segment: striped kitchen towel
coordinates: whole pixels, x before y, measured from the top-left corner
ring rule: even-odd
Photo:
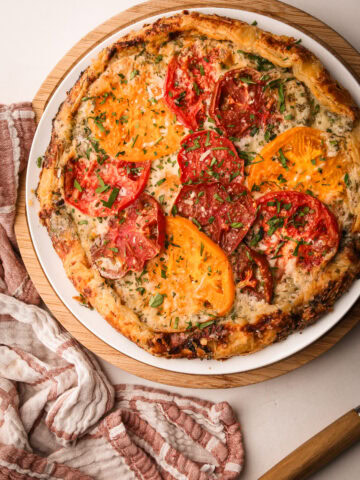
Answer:
[[[35,128],[34,115],[29,102],[8,106],[0,105],[0,405],[0,480],[6,479],[131,480],[135,479],[158,480],[227,480],[238,478],[243,462],[243,450],[240,426],[230,406],[225,402],[216,403],[174,394],[161,390],[131,385],[111,385],[94,356],[79,344],[45,310],[38,307],[40,299],[19,257],[13,228],[19,173],[25,167],[32,138]]]

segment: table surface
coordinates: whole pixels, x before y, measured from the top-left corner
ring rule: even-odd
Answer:
[[[214,401],[228,401],[237,413],[242,424],[246,451],[246,463],[241,480],[254,480],[300,444],[344,413],[360,403],[360,383],[359,379],[360,363],[360,324],[332,349],[311,363],[284,376],[259,384],[227,390],[200,390],[169,387],[170,390],[197,396]],[[13,0],[2,4],[3,18],[0,34],[0,57],[4,68],[0,80],[0,103],[9,103],[32,99],[43,80],[58,61],[75,43],[89,31],[110,17],[139,2],[135,0],[108,0],[101,2],[97,0],[63,0],[59,3],[46,0]],[[339,2],[332,0],[288,0],[287,3],[302,9],[325,22],[346,38],[356,49],[360,51],[360,39],[358,23],[360,16],[360,0],[343,0]],[[313,477],[312,480],[355,480],[360,477],[360,443],[359,443]],[[100,360],[113,383],[138,383],[165,388],[158,384],[140,379]]]

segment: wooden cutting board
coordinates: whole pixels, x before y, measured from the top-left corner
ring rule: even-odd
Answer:
[[[43,300],[54,315],[71,334],[90,350],[104,359],[126,371],[149,380],[176,386],[199,388],[227,388],[257,383],[289,372],[309,362],[328,350],[356,325],[360,318],[360,302],[330,331],[316,342],[295,355],[266,367],[239,374],[219,375],[191,375],[171,372],[144,364],[118,352],[98,338],[76,319],[58,297],[50,284],[41,267],[32,244],[26,219],[25,198],[25,175],[22,177],[18,202],[15,229],[22,257],[29,273]],[[360,77],[360,54],[337,33],[319,20],[300,10],[275,0],[229,0],[225,2],[210,0],[194,2],[175,0],[155,0],[137,5],[115,16],[93,30],[77,43],[60,61],[48,76],[40,88],[33,101],[38,122],[48,101],[56,88],[70,69],[90,50],[104,39],[122,28],[150,16],[175,10],[201,6],[212,7],[226,7],[252,11],[270,16],[292,25],[306,33],[325,46],[341,60],[356,76]]]

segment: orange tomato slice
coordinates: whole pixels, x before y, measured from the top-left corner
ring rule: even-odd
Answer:
[[[149,262],[148,266],[149,278],[156,286],[156,292],[166,296],[162,307],[170,317],[206,313],[221,316],[227,313],[233,305],[235,290],[232,269],[227,257],[223,250],[208,237],[197,229],[192,222],[182,217],[166,217],[166,233],[169,244],[165,255]]]
[[[262,193],[273,190],[296,190],[306,193],[313,193],[323,202],[330,204],[335,200],[347,197],[344,176],[347,170],[347,158],[346,154],[339,141],[339,147],[337,151],[329,152],[326,140],[326,134],[316,129],[308,127],[296,127],[281,134],[263,148],[248,170],[247,185],[251,191],[258,191]]]
[[[123,59],[121,73],[109,70],[108,74],[99,78],[90,91],[87,107],[87,113],[88,123],[93,135],[99,142],[99,146],[109,155],[127,161],[152,161],[175,152],[179,147],[180,141],[184,133],[184,127],[178,124],[176,118],[166,106],[162,98],[162,91],[160,86],[151,81],[151,68],[145,64],[140,71],[134,70],[130,61]]]

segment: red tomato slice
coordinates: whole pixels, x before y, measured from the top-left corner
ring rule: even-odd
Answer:
[[[233,180],[242,182],[244,178],[244,161],[239,158],[236,150],[232,142],[212,131],[202,131],[186,136],[181,143],[181,148],[178,155],[178,161],[181,171],[180,179],[183,183],[187,183],[217,181],[225,184],[229,184]]]
[[[265,82],[261,80],[262,75],[257,71],[251,68],[231,69],[219,79],[212,96],[210,108],[210,114],[220,128],[229,136],[240,138],[248,134],[251,129],[257,129],[265,127],[274,117],[276,106],[276,98],[273,90],[269,88],[265,88]]]
[[[289,260],[294,259],[295,263],[304,269],[309,271],[313,267],[325,264],[335,255],[339,244],[339,228],[336,218],[322,202],[311,196],[297,191],[279,191],[277,192],[270,192],[258,199],[258,216],[249,241],[251,246],[256,246],[271,259],[275,260],[280,270],[284,269]]]
[[[195,51],[191,49],[190,53],[173,57],[169,64],[165,81],[164,98],[168,106],[176,115],[178,119],[185,127],[196,130],[199,124],[205,119],[206,107],[206,98],[208,98],[215,83],[215,78],[214,69],[211,60],[216,55],[214,51],[211,56],[205,57],[197,55]]]
[[[173,209],[173,213],[177,213],[192,220],[194,224],[225,250],[229,254],[234,251],[248,231],[256,217],[256,204],[247,188],[238,183],[234,183],[226,187],[219,183],[205,183],[196,185],[184,185],[177,196]]]
[[[107,217],[123,209],[134,201],[138,197],[145,187],[149,176],[151,162],[127,162],[109,157],[99,164],[96,159],[87,159],[82,157],[78,159],[74,159],[67,164],[65,176],[65,195],[66,201],[73,205],[85,214],[98,217]]]
[[[236,284],[241,287],[241,290],[244,290],[253,294],[259,299],[263,299],[268,303],[270,303],[273,295],[273,278],[268,261],[265,256],[248,247],[242,242],[229,258],[233,267],[234,276]]]
[[[142,271],[146,262],[156,256],[161,250],[164,244],[165,236],[165,219],[158,202],[152,197],[143,193],[134,203],[114,217],[109,222],[109,228],[107,232],[91,250],[91,257],[103,277],[113,279],[119,278],[123,276],[129,271]]]

